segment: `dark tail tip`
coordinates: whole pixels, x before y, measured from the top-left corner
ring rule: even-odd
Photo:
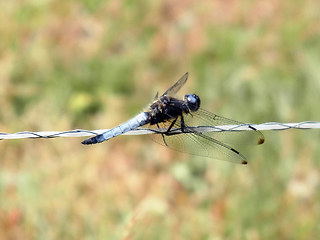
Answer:
[[[99,143],[98,142],[96,137],[92,137],[92,138],[87,139],[83,141],[82,140],[82,144],[86,145],[93,144]]]
[[[241,162],[241,164],[246,165],[248,164],[248,162],[244,160]]]

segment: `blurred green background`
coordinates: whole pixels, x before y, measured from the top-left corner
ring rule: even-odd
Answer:
[[[163,92],[188,70],[190,75],[187,85],[181,92],[198,93],[202,100],[202,107],[223,116],[244,122],[262,123],[272,121],[283,122],[320,121],[320,75],[319,0],[276,1],[191,1],[175,0],[155,1],[89,0],[47,1],[31,0],[26,1],[0,1],[0,132],[7,132],[110,128],[140,112],[154,96],[157,91]],[[82,146],[80,138],[5,140],[0,142],[0,239],[231,239],[316,239],[320,234],[320,160],[319,130],[289,130],[280,132],[264,132],[266,144],[244,151],[250,164],[245,166],[173,152],[149,140],[144,136],[123,136],[95,146]]]

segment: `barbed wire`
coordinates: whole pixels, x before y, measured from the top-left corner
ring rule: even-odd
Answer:
[[[284,123],[270,122],[259,124],[248,124],[232,125],[210,126],[202,126],[194,127],[203,132],[208,131],[206,132],[213,131],[219,132],[228,131],[251,131],[255,129],[260,131],[273,130],[301,129],[313,129],[320,128],[320,122],[306,121],[305,122],[295,123]],[[75,130],[63,131],[49,131],[33,132],[27,131],[12,133],[0,133],[0,140],[8,139],[37,138],[46,138],[69,137],[86,137],[100,134],[111,129],[90,130],[76,129]],[[156,132],[145,128],[138,128],[140,129],[133,130],[126,133],[123,135],[137,135],[152,134]]]

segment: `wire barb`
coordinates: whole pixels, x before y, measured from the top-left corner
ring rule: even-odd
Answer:
[[[305,122],[295,123],[284,123],[270,122],[259,124],[248,124],[232,125],[210,126],[199,126],[195,128],[199,129],[204,132],[213,131],[219,132],[228,131],[248,131],[257,130],[261,131],[272,130],[302,129],[313,129],[320,128],[320,122],[306,121]],[[9,139],[36,138],[46,138],[69,137],[86,137],[100,134],[109,130],[109,129],[92,130],[74,129],[76,130],[62,131],[52,131],[32,132],[28,131],[13,133],[0,133],[0,140]],[[151,134],[155,132],[148,129],[140,128],[139,129],[133,130],[126,133],[123,135],[138,135]]]

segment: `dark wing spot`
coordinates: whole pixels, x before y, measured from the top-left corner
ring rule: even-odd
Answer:
[[[236,149],[232,148],[229,149],[231,150],[237,154],[240,154]]]
[[[265,140],[264,138],[260,138],[258,141],[258,144],[262,144],[266,141]]]
[[[252,129],[253,130],[257,130],[257,129],[250,125],[248,127]]]

